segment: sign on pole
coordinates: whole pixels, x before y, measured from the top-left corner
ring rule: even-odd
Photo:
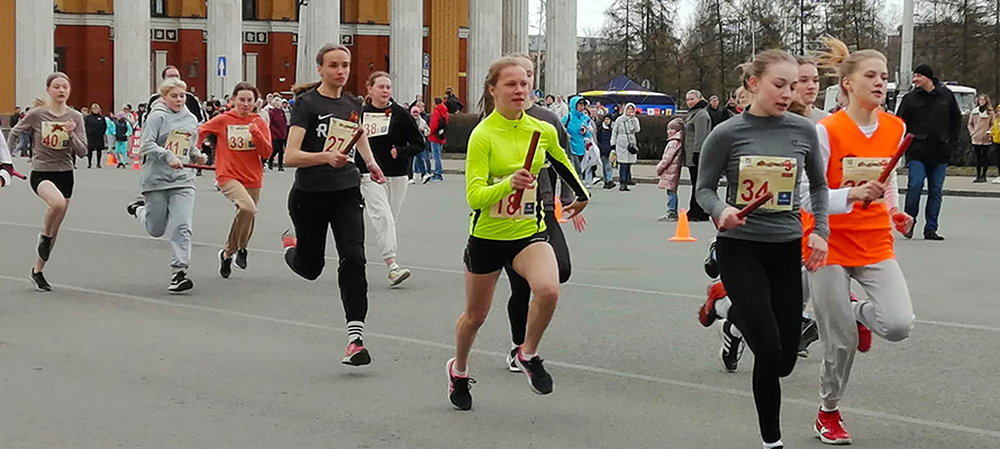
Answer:
[[[423,53],[422,68],[422,85],[430,85],[430,55],[427,53]]]
[[[224,78],[227,76],[227,60],[226,56],[218,56],[217,72],[217,76]]]

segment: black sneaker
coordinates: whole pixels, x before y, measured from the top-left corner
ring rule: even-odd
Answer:
[[[233,257],[226,258],[224,255],[226,250],[222,249],[224,250],[220,250],[219,256],[220,264],[220,274],[224,279],[228,279],[232,273]]]
[[[186,277],[186,273],[184,271],[180,271],[173,274],[171,280],[168,291],[172,293],[180,293],[192,289],[194,285],[192,280]]]
[[[928,231],[924,233],[924,240],[940,241],[944,241],[945,239],[944,237],[939,235],[936,231]]]
[[[48,237],[40,234],[38,236],[37,250],[37,254],[39,258],[43,261],[47,262],[50,256],[53,244],[53,240],[52,237]]]
[[[246,248],[238,250],[235,257],[235,264],[241,269],[247,269],[247,260],[248,252]]]
[[[51,292],[51,286],[46,280],[41,272],[35,272],[33,268],[32,268],[30,276],[30,280],[35,287],[37,291],[44,292]]]
[[[523,360],[519,348],[514,358],[515,362],[528,379],[532,391],[540,395],[544,395],[552,393],[553,389],[553,381],[551,377],[544,368],[542,359],[537,355],[533,356],[530,360]]]
[[[516,373],[520,373],[522,372],[520,368],[517,364],[514,359],[515,359],[517,355],[518,347],[515,346],[506,356],[506,364],[510,372]]]
[[[617,185],[616,183],[612,181],[607,181],[609,182],[606,182],[603,188],[606,189],[612,189],[616,187]]]
[[[446,363],[446,368],[449,381],[448,393],[450,402],[456,409],[466,411],[471,410],[472,406],[471,385],[477,382],[470,377],[457,377],[452,374],[452,369],[455,359],[453,358]]]
[[[704,263],[705,274],[712,279],[717,279],[719,276],[719,271],[716,253],[716,240],[714,237],[710,243]]]
[[[144,206],[144,198],[140,197],[127,205],[126,210],[128,214],[134,218],[138,217],[137,216],[137,210],[139,207]]]
[[[819,340],[818,329],[816,321],[810,318],[803,317],[801,335],[798,351],[798,357],[808,357],[809,353],[808,348],[812,343]]]
[[[723,322],[720,328],[720,335],[723,341],[720,351],[720,360],[725,371],[729,373],[736,373],[738,364],[743,352],[743,339],[740,337],[735,337],[732,333],[733,324],[728,320]]]

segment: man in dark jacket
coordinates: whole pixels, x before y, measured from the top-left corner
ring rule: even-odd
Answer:
[[[8,125],[11,129],[12,128],[20,121],[21,115],[21,108],[18,106],[15,107],[15,112],[9,117],[9,121]]]
[[[919,213],[920,194],[927,179],[928,198],[925,210],[926,223],[924,229],[924,237],[928,240],[945,240],[938,233],[938,218],[942,202],[942,190],[952,149],[957,146],[962,119],[961,112],[953,93],[936,79],[931,68],[925,64],[915,67],[913,79],[916,88],[903,98],[897,115],[905,121],[908,132],[914,135],[914,140],[906,153],[908,168],[908,183],[905,204],[905,212],[916,219]],[[913,228],[905,237],[912,238]]]
[[[108,120],[102,115],[100,106],[96,103],[91,105],[90,114],[84,118],[85,129],[87,138],[88,152],[88,169],[92,168],[93,164],[93,159],[96,153],[96,168],[101,169],[101,163],[102,153],[107,146],[106,144],[105,137],[107,130]]]
[[[683,141],[684,164],[688,169],[692,185],[696,185],[698,172],[698,162],[702,145],[712,128],[712,120],[707,109],[708,104],[699,90],[691,90],[684,97],[689,110],[685,119]],[[688,221],[708,221],[710,215],[705,212],[695,199],[694,191],[692,190],[688,213]]]
[[[444,103],[448,110],[448,113],[451,114],[457,113],[462,111],[465,107],[453,93],[451,86],[446,89],[446,93]]]
[[[711,119],[711,126],[713,129],[731,116],[725,108],[719,107],[721,106],[719,97],[713,95],[709,100],[709,105],[708,112]]]
[[[199,124],[206,122],[208,119],[206,112],[202,109],[201,103],[195,94],[187,91],[185,104],[187,108],[196,118]],[[175,66],[169,65],[162,71],[161,75],[163,79],[172,78],[176,78],[180,79],[180,72]],[[154,102],[160,99],[160,95],[156,93],[151,96],[146,104],[148,109],[140,113],[141,118],[139,123],[143,123],[151,110]]]

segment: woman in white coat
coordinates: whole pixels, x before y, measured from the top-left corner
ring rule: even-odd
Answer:
[[[638,147],[636,136],[641,129],[639,121],[636,115],[636,106],[632,103],[627,103],[625,107],[625,113],[618,118],[613,125],[611,141],[612,149],[616,154],[620,171],[619,175],[621,191],[630,191],[628,185],[632,184],[631,165],[637,162]]]

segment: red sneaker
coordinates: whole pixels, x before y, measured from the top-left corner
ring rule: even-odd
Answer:
[[[871,348],[872,344],[872,334],[870,329],[860,322],[857,322],[858,333],[859,339],[857,348],[859,352],[864,353],[868,352]],[[858,298],[852,291],[850,294],[850,299],[852,303],[858,302]]]
[[[361,366],[371,364],[371,358],[369,352],[364,347],[361,339],[356,339],[348,345],[345,352],[345,356],[342,360],[342,364],[354,366]]]
[[[817,435],[823,443],[835,445],[847,445],[852,443],[851,436],[844,428],[844,424],[839,411],[827,412],[820,410],[816,421],[814,425],[814,429]]]
[[[708,327],[714,323],[718,318],[718,317],[715,311],[715,302],[727,296],[726,291],[721,281],[715,281],[709,285],[706,300],[699,310],[699,321],[704,327]]]
[[[294,233],[291,229],[287,229],[282,235],[281,239],[283,248],[285,249],[293,247],[296,247],[297,243],[296,237]]]

